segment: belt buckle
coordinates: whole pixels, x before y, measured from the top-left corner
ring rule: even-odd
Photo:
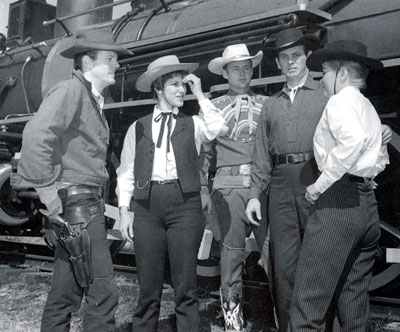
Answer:
[[[250,175],[251,173],[251,164],[241,164],[243,165],[239,165],[239,174],[244,175]]]
[[[295,157],[294,159],[295,155],[293,154],[286,154],[285,157],[287,163],[290,164],[294,163],[295,161]]]

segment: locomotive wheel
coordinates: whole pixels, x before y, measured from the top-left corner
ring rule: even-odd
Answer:
[[[400,274],[400,264],[396,263],[386,263],[386,248],[400,248],[400,231],[394,227],[384,221],[380,220],[381,230],[381,235],[379,243],[379,254],[376,259],[373,272],[373,275],[369,289],[371,291],[389,291],[395,288],[398,288],[398,284],[394,281],[399,278]]]
[[[21,225],[29,221],[30,217],[34,212],[31,207],[31,202],[23,202],[12,198],[16,196],[16,192],[12,188],[10,184],[10,178],[12,171],[12,166],[9,164],[1,164],[0,167],[0,224],[5,225],[12,226],[16,226]]]

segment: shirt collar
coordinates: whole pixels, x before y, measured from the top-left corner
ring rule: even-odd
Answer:
[[[102,109],[104,105],[104,98],[94,85],[92,83],[92,90],[91,90],[93,94],[94,95],[96,100]]]
[[[316,90],[319,86],[319,82],[313,79],[309,72],[305,77],[304,82],[300,85],[296,87],[293,88],[296,88],[303,87],[307,89]],[[278,95],[280,95],[283,93],[288,94],[290,89],[288,88],[287,83],[286,83],[281,90],[281,91],[278,92]]]
[[[161,111],[157,106],[156,104],[154,107],[153,115],[153,119],[157,117],[160,113],[167,113],[169,112]],[[179,113],[179,109],[180,108],[174,107],[171,113],[174,113],[172,114],[176,115]]]
[[[351,93],[361,93],[359,88],[355,86],[351,85],[350,85],[348,86],[347,86],[341,89],[337,94],[338,96],[338,94]]]

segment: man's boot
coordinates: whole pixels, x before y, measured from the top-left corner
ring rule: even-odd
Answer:
[[[238,289],[225,289],[227,290],[220,289],[221,305],[224,317],[225,327],[225,332],[240,332],[244,331],[244,323],[242,305],[242,289],[240,288]]]

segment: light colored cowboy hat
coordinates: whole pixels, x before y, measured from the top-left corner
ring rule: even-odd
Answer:
[[[320,41],[318,37],[312,34],[304,34],[300,29],[294,28],[290,28],[281,31],[275,35],[275,39],[274,46],[264,47],[263,51],[271,51],[275,57],[280,51],[300,45],[306,46],[309,50],[314,51],[320,47]]]
[[[322,62],[337,60],[352,61],[360,63],[368,68],[372,71],[377,70],[383,68],[383,64],[378,60],[371,58],[367,56],[367,46],[360,42],[353,40],[338,40],[327,44],[323,49],[318,50],[311,54],[307,60],[307,67],[313,70],[318,71],[322,71]]]
[[[83,53],[91,51],[103,50],[108,51],[114,51],[121,54],[126,55],[133,55],[132,52],[120,46],[116,45],[111,31],[100,29],[93,29],[80,32],[70,38],[69,42],[64,50],[60,52],[60,55],[67,58],[73,58],[77,55]]]
[[[259,65],[261,61],[263,56],[263,52],[259,51],[256,55],[250,56],[247,46],[244,44],[237,44],[233,45],[227,46],[223,52],[222,57],[218,57],[210,61],[208,65],[208,69],[213,73],[218,75],[222,75],[222,70],[227,63],[247,60],[251,60],[253,69],[254,68]]]
[[[145,92],[151,92],[151,86],[153,82],[162,76],[169,73],[177,71],[187,71],[191,74],[199,65],[199,63],[181,63],[176,55],[167,55],[159,58],[155,60],[148,65],[147,69],[144,73],[140,75],[135,84],[138,91]]]

